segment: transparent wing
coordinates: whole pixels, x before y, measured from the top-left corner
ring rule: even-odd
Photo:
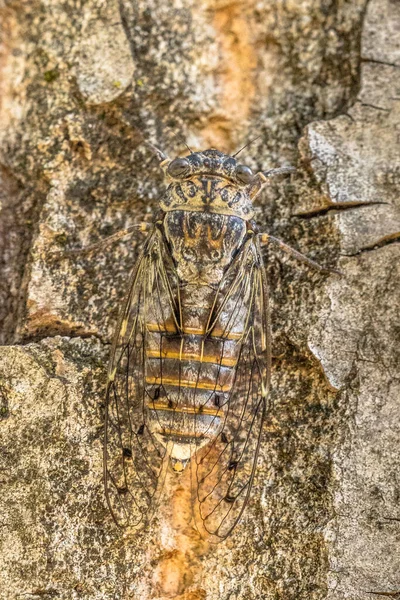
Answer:
[[[197,513],[200,531],[203,529],[217,540],[225,539],[232,531],[240,518],[248,502],[256,468],[263,422],[267,406],[270,377],[270,343],[267,284],[259,246],[251,239],[247,243],[226,274],[219,288],[210,318],[210,333],[218,331],[227,349],[220,354],[220,365],[224,364],[228,353],[228,344],[240,335],[237,360],[233,383],[230,392],[221,398],[219,414],[222,424],[219,435],[204,448],[195,454],[192,469],[192,478],[198,505]]]
[[[159,444],[150,430],[146,407],[148,400],[145,378],[146,342],[146,324],[152,322],[162,330],[172,326],[179,330],[179,299],[178,282],[168,249],[159,230],[155,229],[148,237],[142,254],[132,274],[129,290],[117,328],[111,356],[107,389],[104,448],[104,480],[107,503],[115,522],[120,526],[136,526],[147,521],[156,507],[168,463],[167,451]]]

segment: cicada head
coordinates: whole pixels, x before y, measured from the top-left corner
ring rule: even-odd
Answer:
[[[253,217],[253,210],[251,200],[248,192],[255,177],[250,167],[238,163],[235,158],[214,149],[209,149],[202,152],[195,152],[185,157],[179,157],[171,161],[165,160],[162,165],[170,185],[165,196],[160,204],[161,209],[165,211],[188,210],[237,216],[246,221]]]
[[[181,180],[195,176],[219,176],[229,180],[239,187],[244,187],[252,182],[254,175],[250,167],[239,163],[234,157],[223,153],[214,149],[209,149],[202,152],[195,152],[185,157],[179,157],[165,164],[166,175],[172,180]]]

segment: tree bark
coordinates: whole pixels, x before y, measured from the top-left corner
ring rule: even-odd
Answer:
[[[399,258],[400,216],[398,186],[400,175],[400,4],[394,0],[320,0],[227,2],[139,0],[11,0],[0,5],[2,38],[0,54],[0,315],[1,329],[0,370],[1,484],[0,596],[6,600],[70,599],[291,600],[365,600],[372,597],[400,597],[397,546],[400,525],[398,468],[399,402]],[[342,271],[342,276],[317,273],[272,249],[265,258],[271,291],[273,334],[273,411],[268,415],[251,503],[232,537],[217,547],[199,538],[190,521],[187,479],[176,480],[150,529],[120,533],[107,512],[102,485],[103,394],[111,337],[126,284],[144,238],[139,233],[95,252],[55,260],[56,253],[84,247],[135,223],[152,220],[165,187],[158,165],[143,140],[148,140],[172,157],[186,152],[185,143],[195,150],[215,147],[230,154],[256,137],[241,153],[241,161],[256,170],[295,164],[299,172],[288,180],[271,183],[256,205],[259,228],[279,237],[322,264]]]

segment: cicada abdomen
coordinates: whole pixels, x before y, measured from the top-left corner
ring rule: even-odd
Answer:
[[[221,539],[229,535],[242,513],[248,500],[254,476],[263,421],[267,405],[270,370],[270,351],[267,284],[258,240],[251,222],[253,214],[251,200],[263,183],[262,174],[254,177],[249,168],[238,164],[234,158],[212,149],[161,163],[171,183],[160,205],[160,214],[145,243],[144,250],[135,267],[115,337],[109,372],[104,460],[106,493],[109,506],[118,525],[137,524],[147,519],[156,505],[167,468],[180,472],[190,465],[197,514],[205,531]]]

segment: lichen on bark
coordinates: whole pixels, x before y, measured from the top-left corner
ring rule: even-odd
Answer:
[[[14,0],[0,7],[2,37],[0,53],[0,249],[0,322],[3,347],[0,352],[1,502],[2,525],[0,591],[5,600],[49,598],[225,600],[278,599],[367,599],[372,592],[395,592],[400,589],[395,558],[399,519],[397,503],[398,369],[398,246],[400,222],[397,190],[400,170],[398,146],[400,42],[396,34],[400,20],[399,4],[390,0],[339,2],[322,0],[227,2],[96,0]],[[271,250],[266,256],[272,303],[274,409],[267,419],[255,487],[250,505],[233,538],[216,547],[197,537],[188,519],[187,479],[171,482],[168,500],[150,530],[120,534],[108,514],[103,496],[101,453],[104,381],[112,332],[127,279],[142,242],[140,234],[95,253],[55,262],[52,253],[89,245],[126,226],[152,219],[165,184],[144,139],[148,139],[173,156],[185,153],[184,141],[195,150],[211,146],[230,152],[259,135],[241,154],[243,162],[256,169],[297,163],[299,173],[289,181],[271,184],[257,204],[257,224],[324,264],[342,270],[343,277],[319,275]]]

